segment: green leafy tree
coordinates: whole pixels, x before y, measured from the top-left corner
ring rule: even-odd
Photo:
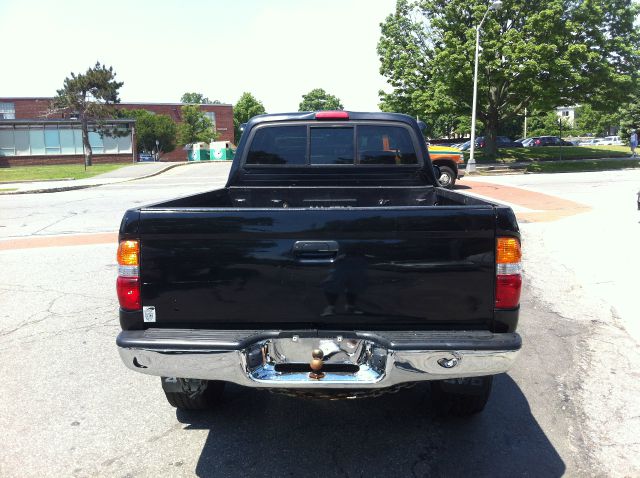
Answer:
[[[337,97],[326,92],[324,89],[318,88],[312,90],[308,93],[302,96],[302,101],[299,106],[299,111],[312,111],[335,110],[343,110],[344,108],[340,101]]]
[[[209,142],[216,139],[218,135],[213,129],[213,124],[204,114],[196,104],[189,104],[181,107],[181,122],[177,128],[177,140],[178,144],[183,145],[199,142]]]
[[[580,2],[569,0],[504,0],[502,9],[488,13],[481,32],[482,51],[480,55],[478,82],[478,118],[484,123],[487,140],[486,155],[496,155],[495,139],[505,123],[523,116],[524,110],[549,111],[559,105],[589,102],[603,111],[612,110],[633,90],[640,61],[639,55],[640,37],[634,23],[639,6],[630,0],[591,0]],[[476,28],[486,11],[488,4],[486,0],[398,0],[396,11],[381,24],[382,35],[378,45],[382,73],[394,90],[380,95],[383,109],[401,107],[400,111],[426,118],[447,114],[470,115],[471,109]]]
[[[238,142],[242,133],[240,127],[250,119],[255,116],[265,114],[266,111],[262,103],[258,100],[249,92],[244,92],[235,105],[233,110],[234,118],[234,129],[236,142]]]
[[[193,92],[187,92],[182,95],[180,102],[187,104],[221,104],[220,100],[211,100],[205,96],[201,93]]]
[[[592,106],[587,104],[581,106],[576,110],[575,129],[578,135],[584,135],[589,134],[607,136],[615,128],[620,126],[621,120],[621,115],[620,111],[610,112],[604,112],[595,110]]]
[[[575,132],[568,120],[568,119],[560,117],[555,110],[542,113],[534,112],[528,119],[528,129],[527,134],[529,137],[536,136],[543,136],[547,135],[556,136],[570,136]]]
[[[143,151],[150,152],[155,151],[160,154],[170,152],[174,150],[176,146],[177,125],[168,115],[158,114],[154,114],[145,110],[131,110],[124,112],[125,116],[136,119],[135,129],[136,131],[136,147],[138,151]],[[156,150],[156,141],[159,142],[158,149]]]
[[[631,101],[622,108],[620,112],[620,133],[622,137],[628,140],[632,130],[640,131],[640,98],[634,96]]]
[[[63,87],[57,91],[56,95],[51,102],[49,113],[66,112],[77,116],[81,124],[82,138],[84,149],[84,167],[92,165],[93,152],[89,140],[89,124],[92,124],[92,128],[102,134],[117,133],[109,131],[104,124],[105,119],[112,118],[117,115],[116,105],[119,101],[119,90],[124,83],[115,80],[116,74],[111,67],[107,67],[97,62],[94,67],[89,68],[86,72],[77,74],[73,73],[64,80]]]

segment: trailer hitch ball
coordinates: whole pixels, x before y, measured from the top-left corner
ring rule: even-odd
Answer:
[[[437,360],[437,363],[442,367],[446,369],[451,369],[457,366],[462,359],[462,357],[457,353],[452,353],[453,357],[444,357]]]

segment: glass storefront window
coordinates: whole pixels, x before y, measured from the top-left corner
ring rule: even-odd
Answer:
[[[14,135],[13,128],[2,128],[0,131],[0,156],[12,156],[15,154],[14,141]]]
[[[0,127],[0,156],[59,155],[78,155],[84,152],[81,130],[72,126],[47,124],[38,126],[6,125]],[[124,154],[132,152],[131,131],[123,128],[118,131],[125,136],[102,136],[95,131],[89,131],[89,139],[94,154]]]
[[[60,144],[59,133],[57,127],[53,126],[54,127],[47,126],[44,131],[45,144],[46,154],[60,154]]]
[[[82,136],[82,131],[79,129],[74,129],[73,131],[76,154],[84,154],[84,150]]]
[[[125,136],[118,137],[116,138],[118,145],[118,149],[119,153],[132,153],[132,148],[131,135],[130,133]]]
[[[44,133],[43,128],[36,128],[29,129],[29,142],[31,151],[31,155],[42,155],[46,154],[45,148]]]
[[[15,143],[16,155],[22,156],[26,156],[30,154],[29,135],[29,130],[25,128],[20,129],[16,128],[14,132],[14,139]]]
[[[106,135],[101,139],[103,139],[104,151],[105,154],[109,153],[110,154],[117,154],[118,152],[118,144],[116,138]]]
[[[60,129],[59,131],[60,143],[60,147],[61,153],[66,155],[71,154],[71,155],[75,154],[76,150],[74,140],[73,130],[69,129]]]
[[[98,154],[104,153],[104,147],[103,140],[100,135],[100,134],[94,131],[89,131],[89,143],[92,149],[93,153]]]

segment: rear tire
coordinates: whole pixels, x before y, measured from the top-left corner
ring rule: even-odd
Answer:
[[[176,386],[169,386],[165,385],[165,381],[166,377],[162,377],[163,390],[165,394],[166,398],[170,405],[178,409],[193,411],[210,409],[220,401],[222,394],[224,390],[225,382],[221,381],[204,381],[206,385],[202,391],[196,393],[192,393],[181,391],[174,391]]]
[[[441,186],[448,189],[452,189],[455,184],[457,177],[456,173],[451,167],[447,166],[439,166],[440,172],[441,174],[439,180]]]
[[[473,377],[436,381],[429,382],[431,383],[432,400],[436,409],[440,414],[458,416],[469,416],[482,412],[488,401],[492,387],[493,376],[485,376],[483,377]]]

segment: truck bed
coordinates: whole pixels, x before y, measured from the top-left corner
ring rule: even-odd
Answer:
[[[494,320],[495,248],[496,205],[435,187],[316,187],[225,188],[140,208],[131,228],[140,239],[141,257],[142,304],[155,307],[157,317],[153,327],[239,329],[265,326],[282,329],[298,328],[353,329],[366,325],[370,330],[395,328],[438,329],[490,329]]]

